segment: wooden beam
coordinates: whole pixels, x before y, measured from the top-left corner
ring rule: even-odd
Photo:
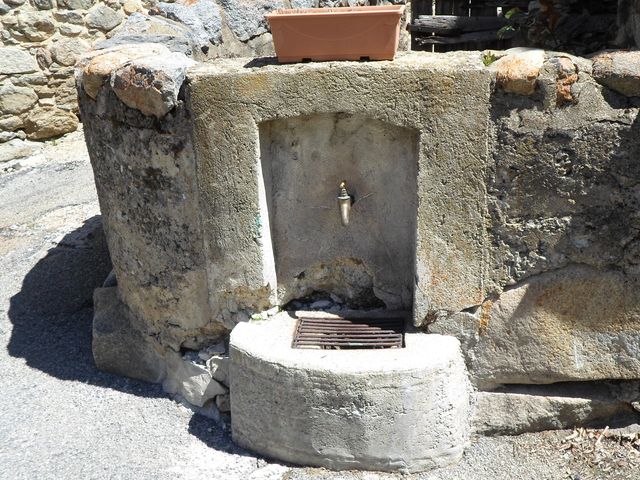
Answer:
[[[501,7],[510,9],[511,8],[519,8],[527,12],[530,1],[528,0],[473,0],[469,8],[474,9],[490,7]]]
[[[514,34],[511,32],[507,32],[499,39],[496,31],[486,31],[484,32],[479,32],[465,33],[455,37],[435,36],[416,38],[416,42],[421,44],[442,45],[454,45],[464,43],[473,43],[488,42],[513,38]]]
[[[509,22],[503,17],[473,17],[451,16],[427,16],[423,15],[416,18],[411,28],[412,31],[423,32],[432,32],[437,34],[450,35],[456,35],[465,32],[472,32],[494,30],[498,30]]]

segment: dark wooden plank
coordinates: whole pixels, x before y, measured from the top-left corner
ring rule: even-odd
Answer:
[[[484,17],[470,17],[442,15],[440,16],[421,16],[416,19],[411,27],[411,31],[424,32],[431,32],[436,34],[455,35],[466,32],[471,32],[493,30],[497,31],[509,22],[503,17],[490,16]]]
[[[463,11],[464,7],[467,4],[468,0],[436,0],[436,4],[435,15],[455,15]],[[450,51],[455,49],[449,46],[440,44],[434,48],[435,51],[442,52]],[[468,12],[464,14],[468,14]]]
[[[457,45],[465,43],[471,43],[475,44],[496,41],[498,40],[497,31],[488,31],[486,32],[477,32],[465,33],[455,37],[436,36],[426,37],[421,37],[416,39],[417,42],[427,45],[445,45],[449,46],[453,45]],[[501,38],[506,39],[512,38],[515,34],[511,33],[507,33]]]
[[[512,8],[519,8],[525,11],[528,9],[529,1],[530,0],[472,0],[472,3],[470,7],[473,11],[475,9],[480,9],[490,7],[501,7],[509,9]]]

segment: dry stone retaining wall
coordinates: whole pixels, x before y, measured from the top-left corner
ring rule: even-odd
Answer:
[[[273,55],[272,41],[264,14],[278,8],[295,8],[349,6],[369,4],[369,0],[182,0],[175,2],[159,2],[152,0],[0,0],[0,142],[26,137],[35,140],[47,139],[75,130],[79,119],[73,72],[73,67],[79,56],[94,47],[103,48],[119,44],[144,42],[163,43],[171,49],[200,60],[220,56]],[[405,3],[405,0],[387,0],[378,3]]]

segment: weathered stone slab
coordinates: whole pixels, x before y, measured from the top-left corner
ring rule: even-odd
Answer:
[[[640,397],[640,389],[637,383],[627,384],[637,392],[634,397],[621,397],[614,388],[602,383],[588,383],[568,384],[564,383],[546,386],[510,386],[507,390],[494,392],[476,392],[475,397],[475,409],[472,423],[474,432],[487,435],[502,434],[515,435],[528,432],[579,427],[600,427],[639,422],[640,413],[632,407],[630,402],[637,401]]]
[[[92,346],[94,359],[98,368],[114,373],[155,383],[162,381],[165,375],[165,363],[161,355],[148,340],[132,323],[131,313],[123,303],[118,299],[116,287],[96,289],[94,295],[93,341]]]
[[[335,350],[291,349],[295,320],[284,313],[267,322],[239,324],[232,332],[230,345],[231,365],[231,401],[232,431],[234,442],[264,455],[295,463],[338,469],[361,469],[408,472],[422,471],[450,464],[459,460],[469,439],[470,390],[458,343],[455,339],[435,335],[407,334],[405,348],[377,350]]]
[[[106,49],[118,46],[124,46],[132,44],[152,44],[163,45],[171,51],[178,52],[190,56],[194,53],[196,42],[188,28],[180,23],[158,16],[150,16],[136,12],[129,16],[122,25],[110,32],[111,38],[96,43],[95,49]]]
[[[438,320],[430,328],[431,332],[456,336],[461,341],[472,380],[478,385],[486,388],[497,384],[548,383],[570,380],[635,379],[640,377],[640,278],[626,276],[618,271],[602,271],[584,266],[572,266],[560,270],[535,276],[502,293],[496,300],[485,302],[476,315],[462,313]]]
[[[283,66],[266,65],[260,68],[247,68],[246,60],[229,60],[212,64],[200,64],[189,70],[187,100],[193,109],[195,147],[198,153],[200,205],[208,264],[217,266],[208,275],[212,312],[218,318],[229,300],[245,290],[254,291],[270,302],[275,288],[270,238],[259,194],[261,188],[256,158],[261,149],[261,128],[275,118],[298,118],[321,114],[352,115],[371,119],[418,132],[417,159],[417,223],[414,319],[419,325],[435,311],[458,311],[480,303],[487,295],[485,277],[487,251],[485,170],[487,159],[487,143],[479,140],[488,136],[491,75],[483,66],[477,53],[460,53],[442,56],[422,53],[402,54],[393,62],[333,62]],[[336,215],[329,227],[339,237],[342,227]],[[334,247],[308,243],[308,250]],[[341,180],[338,176],[327,188],[333,191]],[[234,182],[235,175],[241,175],[246,181]],[[394,89],[382,89],[379,85],[394,85]],[[436,134],[439,142],[426,141]],[[458,115],[462,107],[467,115]],[[285,245],[274,245],[276,251]]]
[[[192,34],[197,40],[200,48],[204,47],[208,47],[209,43],[214,44],[220,44],[222,37],[222,21],[220,13],[220,8],[216,3],[211,0],[199,0],[194,3],[190,1],[184,1],[173,3],[166,3],[162,2],[157,4],[152,11],[167,18],[181,23],[189,27]]]
[[[274,10],[285,6],[282,0],[220,0],[220,3],[226,15],[227,21],[230,28],[237,37],[242,41],[246,41],[268,31],[268,26],[264,15]]]
[[[107,85],[98,89],[95,101],[80,89],[83,125],[95,176],[107,238],[121,297],[138,318],[144,319],[145,329],[162,344],[178,352],[182,346],[197,349],[219,340],[227,330],[209,312],[202,234],[200,228],[195,175],[195,158],[189,134],[189,116],[182,104],[162,120],[163,127],[159,131],[157,120],[124,105]]]

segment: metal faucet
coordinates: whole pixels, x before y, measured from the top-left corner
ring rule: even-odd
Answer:
[[[339,205],[342,224],[346,227],[349,223],[351,206],[353,202],[352,196],[348,193],[346,180],[343,180],[340,184],[340,193],[338,197],[337,197]]]

